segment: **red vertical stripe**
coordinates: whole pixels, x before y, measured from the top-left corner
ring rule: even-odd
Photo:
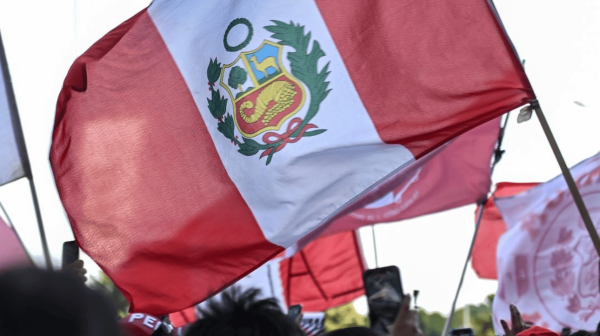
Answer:
[[[132,311],[139,311],[158,316],[189,307],[249,272],[281,250],[265,239],[250,210],[226,172],[184,80],[149,16],[144,11],[103,38],[76,62],[70,71],[59,99],[51,156],[51,161],[60,195],[71,222],[78,243],[109,275],[130,301]]]
[[[381,137],[385,142],[405,145],[418,158],[454,137],[480,124],[524,104],[535,96],[507,40],[486,1],[474,0],[437,1],[431,0],[349,0],[345,1],[315,0],[358,92]]]

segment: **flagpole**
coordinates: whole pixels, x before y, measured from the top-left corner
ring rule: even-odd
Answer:
[[[487,194],[485,198],[477,202],[479,209],[476,220],[475,229],[469,250],[463,268],[459,282],[452,305],[451,310],[443,328],[442,336],[444,336],[448,334],[452,319],[456,308],[456,304],[463,284],[469,262],[471,258],[477,235],[483,215],[484,208],[487,201]],[[490,172],[490,177],[492,175],[496,165],[500,160],[504,152],[501,148],[510,113],[507,113],[499,133]]]
[[[39,203],[35,186],[32,174],[28,178],[33,201],[37,220],[39,232],[45,259],[46,263],[46,266],[49,270],[53,268],[50,255],[46,236],[41,214]]]
[[[480,225],[483,215],[484,208],[487,201],[487,199],[478,203],[479,209],[477,217],[475,229],[467,257],[465,261],[461,275],[456,293],[452,304],[451,311],[446,321],[441,335],[443,336],[448,335],[449,330],[453,317],[456,308],[456,304],[465,278],[466,272],[472,253]]]
[[[378,258],[376,241],[375,230],[375,224],[371,225],[372,230],[372,236],[374,253],[375,261],[375,268],[379,268]]]
[[[600,256],[600,238],[598,234],[580,193],[568,167],[564,159],[542,110],[539,102],[536,100],[531,103],[531,108],[533,108],[543,129],[564,177],[577,207],[591,238],[598,255]]]
[[[47,269],[52,269],[52,265],[47,242],[36,192],[29,160],[19,117],[18,111],[7,62],[4,48],[1,36],[0,37],[0,65],[2,69],[6,91],[13,129],[22,165],[26,176],[29,181],[33,201],[44,255]]]

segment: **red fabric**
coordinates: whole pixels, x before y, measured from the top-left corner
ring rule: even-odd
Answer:
[[[32,264],[24,248],[12,228],[10,227],[0,218],[0,271],[11,267]]]
[[[489,279],[497,279],[497,275],[496,254],[498,242],[501,236],[506,230],[506,226],[498,209],[495,205],[493,199],[495,197],[506,197],[518,194],[527,190],[539,184],[540,183],[514,183],[505,182],[497,184],[494,193],[488,200],[485,206],[477,237],[474,246],[472,256],[472,266],[475,272],[480,278]],[[475,212],[476,217],[480,209],[479,208]]]
[[[519,336],[558,336],[558,334],[548,329],[541,327],[538,326],[534,326],[530,328],[523,331],[516,335]]]
[[[379,189],[389,189],[387,185],[394,185],[393,192],[389,193],[375,202],[368,205],[336,220],[326,231],[325,235],[355,229],[361,226],[377,223],[393,222],[416,217],[474,203],[486,196],[490,189],[491,183],[490,173],[491,165],[491,160],[500,129],[499,120],[495,119],[462,135],[440,150],[429,154],[397,174],[371,193],[378,196]]]
[[[196,307],[194,306],[181,311],[169,314],[169,318],[173,325],[177,327],[186,325],[191,323],[197,320],[198,318]]]
[[[423,0],[404,1],[392,0],[347,0],[343,1],[317,0],[317,5],[335,42],[353,82],[380,135],[385,142],[403,144],[418,158],[461,133],[526,103],[535,96],[518,60],[487,2],[479,0],[461,0],[445,1]]]
[[[350,231],[319,239],[310,243],[294,256],[281,262],[280,267],[281,280],[284,287],[284,296],[288,307],[297,304],[302,304],[303,311],[312,312],[323,311],[349,302],[364,294],[362,275],[365,268],[362,252],[356,232]]]
[[[251,212],[225,171],[189,91],[177,67],[145,10],[107,35],[80,57],[70,70],[60,95],[50,157],[58,190],[70,220],[78,244],[114,281],[131,303],[130,310],[159,316],[189,307],[250,271],[282,250],[266,241]],[[154,84],[157,77],[165,84],[159,88]],[[230,232],[244,232],[238,236]]]

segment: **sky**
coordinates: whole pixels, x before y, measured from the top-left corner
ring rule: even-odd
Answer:
[[[59,266],[63,242],[74,239],[56,190],[48,160],[56,100],[66,74],[73,60],[107,32],[148,5],[150,0],[0,0],[0,28],[10,69],[20,116],[38,193],[45,229],[55,266]],[[525,69],[569,167],[597,153],[600,148],[600,22],[600,0],[497,0],[496,5],[505,26],[521,58],[525,60]],[[449,312],[474,230],[474,205],[402,222],[376,225],[375,234],[379,266],[396,265],[400,268],[405,291],[420,290],[418,305],[430,311]],[[493,182],[544,182],[561,172],[535,115],[528,123],[516,124],[516,113],[512,113],[503,145],[506,153],[494,172]],[[37,225],[27,181],[22,179],[0,188],[0,200],[7,210],[26,247],[38,265],[44,264]],[[497,281],[478,279],[470,267],[457,306],[482,303],[487,295],[496,292]],[[363,247],[368,266],[375,267],[371,228],[361,229]],[[89,258],[83,258],[91,274],[97,274],[98,269]]]

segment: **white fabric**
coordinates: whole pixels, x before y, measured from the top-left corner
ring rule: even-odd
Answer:
[[[4,76],[2,71],[0,71],[0,185],[5,184],[24,176],[24,171],[19,154],[12,123],[10,111],[8,102],[7,93]]]
[[[149,9],[150,16],[157,27],[185,80],[203,118],[227,172],[253,213],[266,238],[274,244],[287,247],[327,220],[329,216],[369,188],[415,158],[404,146],[383,144],[356,91],[315,3],[309,0],[253,1],[179,1],[155,0]],[[217,123],[207,108],[207,98],[211,98],[208,88],[206,70],[211,58],[225,64],[233,63],[241,52],[255,50],[265,40],[277,42],[264,27],[273,24],[272,19],[305,26],[304,31],[311,33],[310,50],[316,39],[326,55],[319,60],[319,70],[329,62],[329,87],[332,91],[322,103],[318,113],[311,121],[326,132],[313,137],[306,137],[295,143],[291,143],[275,154],[271,163],[265,166],[266,158],[258,160],[258,155],[246,157],[237,152],[237,148],[217,130]],[[226,52],[223,43],[224,33],[230,22],[237,18],[252,18],[253,36],[249,45],[239,52]],[[233,46],[246,39],[247,28],[237,27],[232,30],[228,38]],[[285,46],[282,59],[285,68],[291,72],[287,54],[294,49]],[[229,99],[227,113],[232,114],[231,100],[223,86],[218,84],[214,87]],[[307,104],[294,116],[305,117],[310,98],[307,92]],[[277,131],[281,134],[286,130],[290,119]],[[253,139],[261,142],[263,133]]]
[[[599,259],[591,240],[562,175],[552,180],[513,197],[497,198],[493,201],[499,209],[507,226],[507,231],[500,239],[497,252],[498,290],[493,304],[494,326],[497,334],[503,333],[500,323],[500,318],[510,322],[509,304],[515,304],[521,312],[525,320],[558,332],[564,327],[594,331],[600,318]],[[571,170],[597,230],[600,226],[600,154],[579,164]]]

